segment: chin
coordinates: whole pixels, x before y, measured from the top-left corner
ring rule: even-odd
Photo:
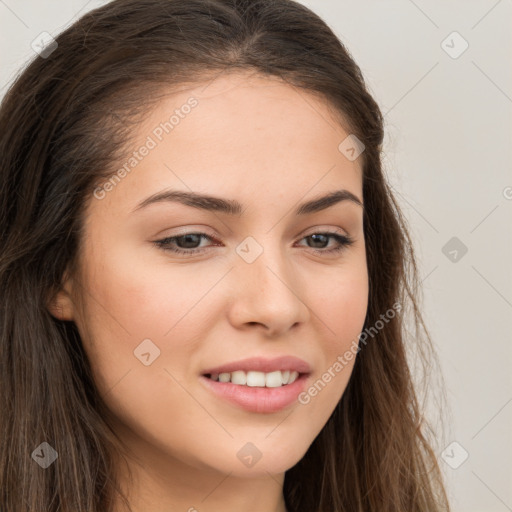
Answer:
[[[282,474],[297,464],[306,453],[311,443],[305,440],[301,443],[295,442],[289,438],[289,442],[285,443],[282,437],[271,440],[269,438],[260,442],[250,442],[252,441],[229,443],[237,445],[234,450],[228,447],[223,454],[210,461],[212,467],[219,471],[243,478],[267,478],[269,474]]]

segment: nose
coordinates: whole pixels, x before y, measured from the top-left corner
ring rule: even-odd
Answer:
[[[299,279],[291,265],[285,261],[285,257],[277,250],[271,252],[267,247],[254,262],[239,261],[231,276],[234,283],[233,288],[234,292],[230,303],[229,320],[237,329],[245,329],[249,326],[257,325],[269,338],[283,335],[293,327],[307,321],[310,314]]]

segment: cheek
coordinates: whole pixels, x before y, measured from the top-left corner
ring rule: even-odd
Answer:
[[[329,284],[320,291],[319,287],[311,305],[316,304],[313,317],[317,317],[319,328],[326,334],[322,339],[322,364],[317,370],[314,380],[306,391],[299,403],[310,408],[310,417],[326,418],[326,412],[332,412],[343,394],[351,375],[356,360],[359,342],[359,337],[363,329],[368,305],[368,279],[366,267],[360,264],[353,266],[347,266],[336,274],[336,278],[323,281]],[[321,420],[316,427],[321,428]]]
[[[332,356],[332,351],[344,350],[354,339],[358,340],[364,325],[368,304],[368,276],[365,261],[358,260],[352,265],[347,265],[338,272],[332,272],[321,281],[324,286],[318,288],[313,298],[316,310],[315,315],[324,322],[327,334],[328,348]]]
[[[200,306],[207,307],[207,301],[198,303],[208,290],[208,283],[198,284],[187,289],[185,276],[180,272],[174,272],[172,282],[166,283],[164,273],[153,269],[153,274],[149,270],[153,267],[134,264],[113,251],[102,255],[101,262],[90,259],[89,264],[94,270],[87,279],[86,308],[80,332],[87,334],[83,338],[85,350],[91,363],[95,384],[111,412],[118,429],[127,426],[143,439],[151,439],[155,445],[167,439],[171,446],[178,446],[190,436],[176,419],[177,408],[196,425],[203,425],[210,419],[190,396],[181,384],[199,346],[193,339],[200,339],[199,330],[205,327],[193,320],[201,311]],[[141,361],[148,352],[150,364],[146,365]],[[199,332],[194,336],[195,328]]]
[[[330,305],[329,316],[333,331],[336,333],[336,341],[335,345],[338,350],[345,350],[354,340],[358,341],[361,332],[363,328],[367,310],[368,302],[368,292],[363,283],[353,283],[354,286],[347,285],[339,293],[336,301],[333,300]]]
[[[123,250],[121,245],[110,243],[109,250],[89,252],[87,256],[88,275],[84,280],[86,307],[80,328],[85,347],[97,377],[98,386],[108,390],[128,372],[144,365],[136,356],[150,352],[151,369],[160,370],[167,368],[172,372],[179,368],[181,372],[188,367],[198,346],[195,340],[200,340],[205,324],[211,316],[212,300],[207,294],[219,277],[210,273],[200,280],[189,270],[178,265],[173,269],[164,265],[132,257],[134,250]]]

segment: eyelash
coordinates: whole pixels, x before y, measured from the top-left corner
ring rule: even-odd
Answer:
[[[184,234],[155,241],[154,244],[159,248],[165,251],[169,251],[176,254],[193,255],[199,254],[205,252],[209,248],[193,249],[170,248],[170,243],[176,241],[177,239],[192,235],[198,235],[213,241],[214,238],[204,233],[196,232],[184,233]],[[332,249],[325,250],[323,249],[316,249],[312,248],[311,250],[317,254],[331,254],[340,252],[354,243],[354,241],[351,237],[333,232],[317,232],[306,236],[303,239],[309,238],[315,235],[322,235],[327,236],[330,238],[334,238],[340,245]]]

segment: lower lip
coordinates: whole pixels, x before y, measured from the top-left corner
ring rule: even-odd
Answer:
[[[302,374],[291,384],[275,388],[259,387],[253,387],[215,381],[202,375],[200,376],[200,380],[216,395],[250,412],[263,413],[271,413],[279,411],[287,407],[297,400],[298,396],[304,389],[308,374]]]

